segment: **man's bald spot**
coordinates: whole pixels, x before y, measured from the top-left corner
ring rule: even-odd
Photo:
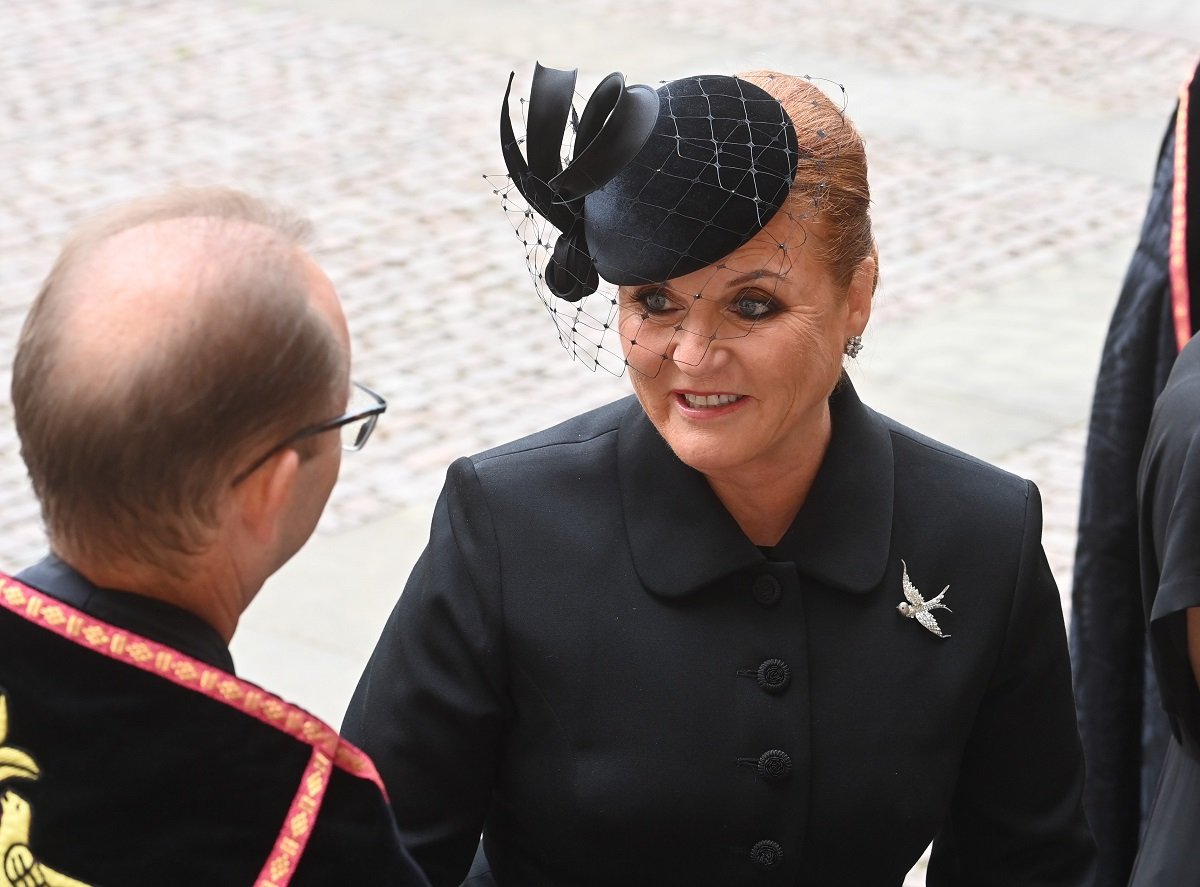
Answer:
[[[235,323],[241,306],[229,304],[228,291],[237,289],[241,298],[267,297],[267,287],[237,285],[268,265],[276,265],[282,272],[296,275],[297,291],[304,287],[303,252],[263,225],[235,219],[189,217],[144,223],[118,232],[100,241],[89,253],[78,257],[60,281],[55,314],[61,330],[59,364],[66,378],[97,380],[97,374],[113,379],[179,347],[181,339],[213,322],[212,312],[225,313]]]

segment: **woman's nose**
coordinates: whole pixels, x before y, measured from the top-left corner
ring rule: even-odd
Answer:
[[[715,331],[704,328],[693,320],[690,324],[686,322],[675,329],[666,351],[667,356],[685,373],[694,374],[707,372],[720,362],[723,351]]]

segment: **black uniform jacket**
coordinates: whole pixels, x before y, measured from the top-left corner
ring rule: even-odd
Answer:
[[[1200,693],[1189,655],[1186,618],[1188,609],[1200,606],[1200,335],[1183,348],[1155,408],[1138,477],[1140,539],[1142,546],[1141,575],[1151,651],[1162,699],[1173,732],[1130,883],[1134,887],[1173,887],[1194,883],[1200,878],[1200,845],[1196,831],[1200,816]]]
[[[24,583],[0,575],[0,856],[6,883],[122,887],[181,885],[266,887],[359,884],[419,886],[428,883],[402,848],[375,769],[367,757],[310,714],[229,673],[229,653],[218,634],[191,614],[162,603],[96,586],[53,556],[22,574]]]
[[[832,399],[833,439],[809,497],[779,545],[762,551],[748,541],[700,475],[679,462],[631,397],[524,440],[454,463],[436,508],[428,547],[416,566],[351,702],[343,730],[377,760],[405,841],[435,885],[457,885],[467,872],[481,829],[493,876],[502,887],[597,885],[897,885],[936,834],[929,885],[1060,885],[1084,883],[1093,850],[1080,807],[1083,773],[1059,597],[1040,546],[1040,501],[1033,485],[917,435],[864,407],[845,380]],[[927,600],[950,586],[936,617],[948,639],[899,614],[903,565]]]

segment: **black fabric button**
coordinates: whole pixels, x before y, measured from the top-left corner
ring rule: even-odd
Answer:
[[[750,858],[753,864],[760,869],[767,871],[775,869],[781,862],[783,854],[783,848],[779,843],[769,839],[765,839],[757,842],[750,850]]]
[[[779,694],[785,691],[789,685],[791,680],[790,669],[786,662],[777,658],[771,658],[762,662],[758,668],[756,674],[758,685],[766,692],[773,694]]]
[[[776,605],[781,596],[781,588],[779,582],[772,574],[761,574],[754,579],[752,586],[752,593],[756,601],[764,607]]]
[[[778,749],[772,749],[763,753],[759,758],[757,764],[757,770],[760,777],[769,782],[780,782],[790,777],[793,767],[792,760],[786,752]]]

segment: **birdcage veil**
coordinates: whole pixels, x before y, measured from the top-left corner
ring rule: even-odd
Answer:
[[[830,135],[820,128],[800,132],[781,103],[762,87],[732,75],[702,75],[665,82],[657,88],[626,84],[622,73],[608,74],[585,101],[575,90],[577,73],[536,66],[528,99],[519,100],[522,136],[515,131],[510,100],[512,75],[501,108],[501,145],[508,175],[488,177],[522,245],[534,288],[555,324],[560,342],[575,361],[619,375],[629,366],[653,376],[677,335],[700,336],[706,341],[748,335],[764,309],[760,299],[702,314],[693,310],[701,300],[716,298],[704,285],[710,272],[733,270],[750,277],[761,274],[768,296],[773,272],[787,271],[804,236],[804,221],[818,214],[825,192],[830,153],[812,150]],[[774,236],[786,225],[792,232],[778,238],[778,252],[765,263],[758,251],[753,266],[736,267],[738,250],[771,225]],[[687,279],[686,293],[666,282]],[[801,194],[792,184],[802,178],[807,183]]]

